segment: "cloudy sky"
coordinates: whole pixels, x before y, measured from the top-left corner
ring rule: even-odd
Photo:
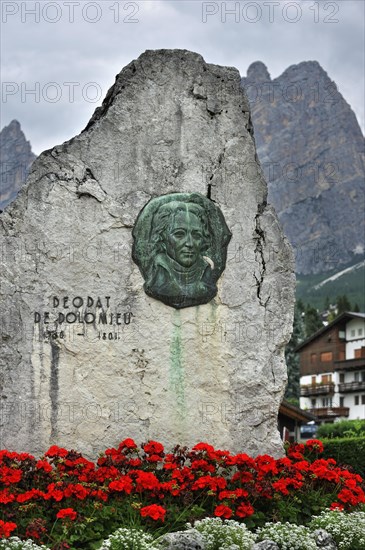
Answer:
[[[261,60],[266,64],[273,79],[278,76],[289,66],[307,60],[317,60],[337,84],[340,91],[354,110],[361,125],[364,130],[364,0],[303,0],[209,1],[191,0],[83,1],[1,1],[1,77],[2,83],[1,128],[15,118],[19,121],[36,154],[76,135],[83,129],[94,110],[100,103],[120,70],[147,49],[172,48],[185,48],[201,53],[207,62],[238,67],[243,77],[252,61]]]

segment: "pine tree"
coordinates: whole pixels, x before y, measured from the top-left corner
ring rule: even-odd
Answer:
[[[343,295],[339,296],[337,296],[337,301],[336,299],[337,305],[337,314],[339,315],[344,312],[349,311],[351,311],[351,304],[346,294]]]
[[[308,304],[305,310],[304,320],[305,328],[305,333],[306,339],[313,334],[318,330],[324,326],[318,312],[316,309]]]
[[[288,372],[288,381],[285,394],[285,398],[290,400],[293,403],[299,406],[300,388],[299,379],[300,381],[299,362],[299,354],[293,351],[305,338],[305,331],[303,319],[303,314],[304,304],[298,302],[295,307],[294,314],[293,331],[291,339],[288,344],[285,351],[285,355]]]

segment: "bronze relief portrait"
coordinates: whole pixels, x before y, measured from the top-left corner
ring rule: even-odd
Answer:
[[[208,303],[218,293],[216,284],[225,267],[227,246],[231,235],[220,209],[209,199],[197,193],[173,193],[152,199],[148,202],[139,214],[132,233],[134,239],[132,257],[139,267],[145,281],[144,288],[148,295],[176,309]]]

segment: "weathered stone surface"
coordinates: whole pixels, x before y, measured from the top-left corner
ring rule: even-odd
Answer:
[[[268,183],[269,201],[275,207],[285,232],[295,251],[297,274],[319,273],[340,268],[350,262],[360,261],[364,254],[365,202],[364,173],[364,138],[354,112],[317,61],[308,61],[289,67],[278,77],[272,80],[265,65],[260,62],[252,63],[242,81],[250,100],[258,155]]]
[[[194,529],[188,529],[190,530],[166,534],[158,542],[160,548],[161,546],[161,550],[204,550],[206,546],[203,535]]]
[[[1,272],[1,405],[1,446],[41,454],[51,443],[78,449],[90,456],[128,436],[139,442],[157,438],[169,448],[177,443],[191,446],[202,440],[221,448],[250,453],[283,454],[277,427],[277,413],[287,377],[283,351],[291,332],[294,282],[292,254],[273,209],[266,204],[266,185],[255,159],[255,144],[251,134],[248,104],[240,86],[240,75],[236,69],[206,64],[200,55],[183,50],[148,51],[124,68],[84,131],[73,139],[40,155],[34,164],[26,185],[0,218],[3,261]],[[218,294],[207,304],[177,310],[145,294],[143,277],[132,259],[132,229],[141,210],[151,198],[175,192],[200,194],[216,202],[232,235],[228,248],[226,266],[218,282]]]
[[[17,120],[13,120],[9,125],[4,127],[0,133],[0,210],[3,210],[15,197],[27,178],[31,164],[37,156],[32,153],[30,143],[26,139]]]
[[[317,546],[323,550],[336,550],[337,546],[334,540],[333,539],[332,535],[325,530],[323,529],[318,529],[314,531],[315,538]]]

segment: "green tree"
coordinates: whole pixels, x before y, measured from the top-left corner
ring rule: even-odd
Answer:
[[[304,314],[305,335],[307,338],[318,330],[323,327],[323,324],[317,309],[316,309],[308,304],[306,307]]]
[[[299,381],[300,377],[299,362],[299,354],[294,351],[297,346],[305,339],[305,331],[303,319],[303,311],[304,305],[301,303],[297,303],[295,307],[294,314],[293,331],[292,336],[287,346],[286,345],[285,355],[288,372],[288,381],[285,393],[285,398],[289,400],[294,404],[299,405],[300,387]]]
[[[344,312],[349,311],[351,311],[351,304],[346,294],[338,296],[337,297],[337,301],[336,299],[337,307],[337,314],[339,315]]]

